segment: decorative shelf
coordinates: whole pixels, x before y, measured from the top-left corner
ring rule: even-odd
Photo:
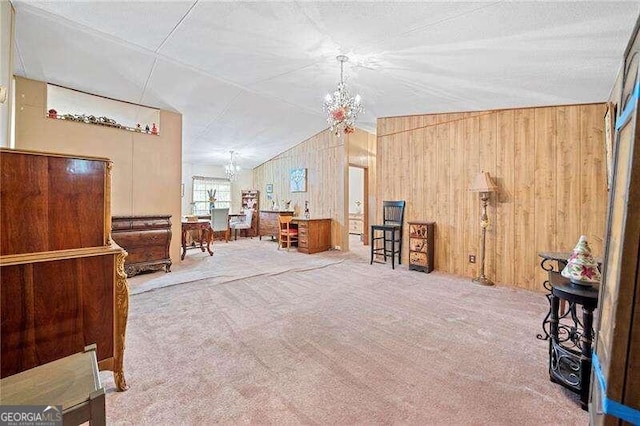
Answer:
[[[95,121],[67,118],[63,116],[52,117],[48,115],[45,115],[45,119],[46,118],[63,121],[83,124],[87,124],[110,128],[123,130],[135,133],[143,134],[151,136],[159,136],[160,132],[155,133],[148,132],[131,127],[126,126],[119,124],[113,124],[106,122]]]

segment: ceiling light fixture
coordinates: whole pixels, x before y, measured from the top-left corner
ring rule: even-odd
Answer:
[[[340,82],[336,91],[332,94],[326,94],[324,101],[324,109],[327,114],[327,122],[330,126],[332,131],[338,136],[342,133],[346,134],[351,133],[355,130],[355,122],[359,113],[364,113],[364,109],[361,103],[361,95],[351,96],[344,81],[343,71],[344,63],[350,59],[344,55],[340,55],[335,58],[340,62],[341,72]]]
[[[240,168],[234,160],[234,150],[230,151],[230,159],[228,163],[225,167],[225,173],[227,177],[230,181],[235,181],[239,178],[238,177],[240,170]]]

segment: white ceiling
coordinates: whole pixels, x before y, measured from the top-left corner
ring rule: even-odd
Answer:
[[[224,2],[199,0],[170,2],[162,1],[63,1],[47,2],[13,1],[16,11],[16,74],[118,99],[176,111],[183,114],[183,160],[211,164],[226,163],[231,149],[238,151],[243,167],[255,166],[327,127],[322,109],[323,94],[334,90],[339,78],[338,54],[345,53],[352,59],[345,68],[351,93],[361,93],[366,112],[358,121],[358,127],[375,132],[376,117],[526,106],[605,101],[610,93],[627,41],[640,11],[640,2],[545,2],[541,1],[443,2]]]

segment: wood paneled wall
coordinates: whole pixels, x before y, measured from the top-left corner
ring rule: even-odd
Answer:
[[[487,231],[486,275],[498,283],[540,291],[545,277],[537,253],[543,251],[571,251],[580,235],[586,235],[595,255],[602,255],[607,198],[604,139],[604,103],[550,107],[382,118],[378,120],[377,139],[377,200],[407,200],[406,220],[432,220],[436,222],[435,243],[435,270],[471,277],[478,275],[478,264],[468,263],[468,254],[479,254],[480,232],[480,203],[478,194],[469,192],[468,188],[474,176],[482,170],[488,171],[498,184],[499,192],[492,195],[488,211],[490,225]],[[381,211],[377,211],[377,220],[381,221]],[[403,259],[408,257],[405,243]]]
[[[348,166],[346,160],[344,138],[338,138],[329,131],[325,130],[253,169],[253,187],[260,190],[260,209],[271,209],[271,201],[267,199],[267,195],[265,189],[267,184],[273,184],[273,196],[283,209],[283,201],[291,200],[296,215],[303,215],[305,202],[309,200],[309,209],[312,217],[324,217],[333,219],[332,224],[332,246],[342,246],[343,236],[346,232],[348,224],[345,219],[345,170]],[[290,188],[290,170],[299,168],[307,168],[307,192],[299,192],[291,193]]]
[[[342,250],[348,250],[348,163],[370,168],[370,199],[373,193],[371,175],[375,182],[375,152],[376,140],[375,135],[357,128],[354,133],[339,138],[326,129],[253,169],[253,186],[260,191],[260,209],[271,209],[271,201],[267,199],[266,184],[273,184],[273,195],[283,209],[283,201],[291,200],[296,215],[302,215],[304,211],[304,202],[308,200],[311,217],[323,217],[332,219],[332,246],[340,246]],[[293,194],[290,190],[290,171],[297,168],[307,168],[307,192]]]

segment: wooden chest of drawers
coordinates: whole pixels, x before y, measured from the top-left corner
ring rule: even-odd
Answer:
[[[429,273],[433,270],[434,256],[434,222],[408,222],[409,228],[409,269],[421,271]]]
[[[170,215],[154,215],[150,216],[113,216],[112,221],[112,239],[129,253],[125,261],[125,270],[128,276],[133,276],[143,271],[163,269],[170,273],[171,262],[169,249],[172,235]]]
[[[363,219],[362,214],[356,214],[350,213],[349,216],[349,234],[352,234],[359,235],[363,234]]]
[[[293,222],[297,224],[298,228],[298,252],[309,254],[325,251],[331,248],[331,219],[315,219],[295,218]]]
[[[278,215],[285,215],[292,216],[294,212],[287,211],[260,210],[259,217],[259,221],[258,226],[259,232],[258,232],[260,239],[264,236],[270,236],[273,238],[277,238],[279,231],[279,226]]]

